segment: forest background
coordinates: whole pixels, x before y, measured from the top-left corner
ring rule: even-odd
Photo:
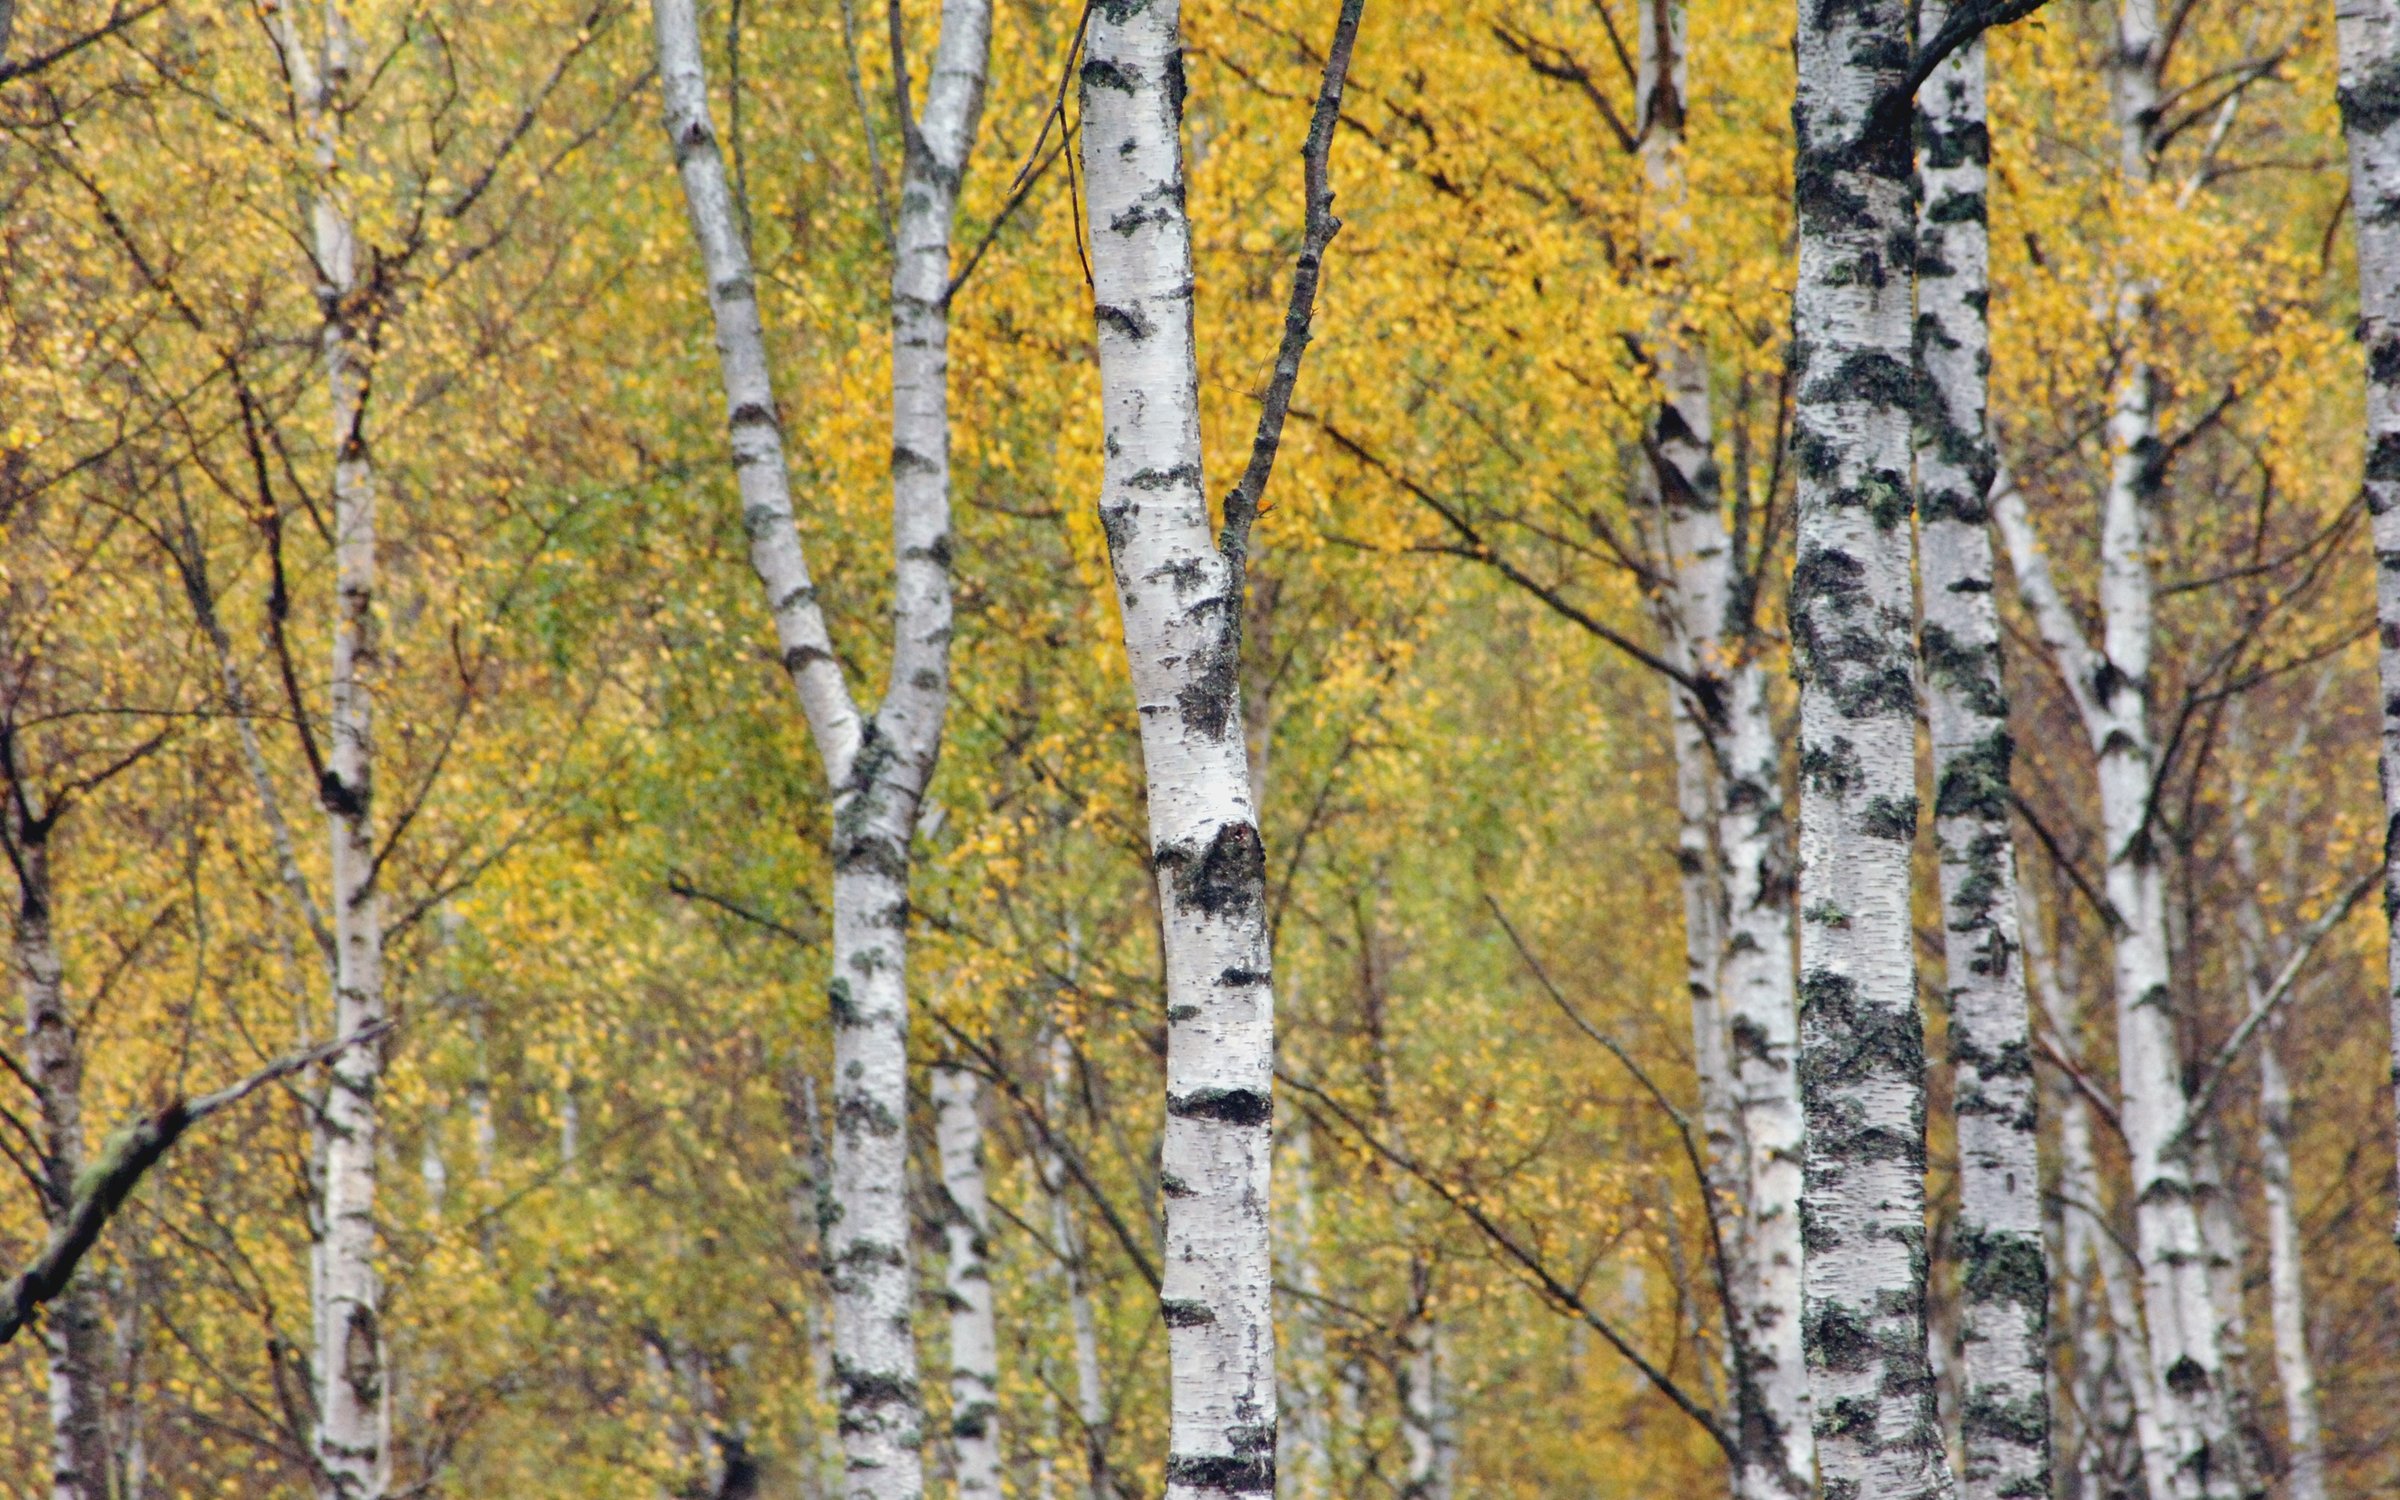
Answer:
[[[1789,570],[1792,16],[1733,0],[1692,0],[1687,134],[1691,188],[1674,256],[1654,255],[1624,3],[1471,5],[1372,0],[1333,152],[1341,231],[1251,565],[1242,684],[1281,981],[1276,1211],[1288,1489],[1299,1494],[1566,1495],[1716,1486],[1723,1456],[1663,1385],[1723,1409],[1724,1310],[1710,1277],[1708,1208],[1664,1098],[1696,1109],[1669,700],[1633,464],[1657,395],[1644,334],[1670,316],[1698,332],[1718,413],[1715,453],[1762,590],[1781,717],[1781,584]],[[703,288],[661,130],[648,12],[613,0],[358,0],[334,116],[358,259],[380,516],[376,833],[394,1031],[384,1056],[379,1335],[387,1349],[393,1494],[830,1494],[829,1314],[818,1264],[829,1088],[827,811],[744,560]],[[273,4],[23,5],[0,89],[0,666],[10,694],[12,829],[51,809],[49,912],[95,1150],[116,1124],[340,1034],[302,891],[331,879],[315,810],[342,606],[311,190],[328,133],[310,116]],[[1992,415],[2070,597],[2091,598],[2110,388],[2137,353],[2160,373],[2172,455],[2153,555],[2174,1011],[2195,1067],[2234,1033],[2261,960],[2298,938],[2377,865],[2373,580],[2360,498],[2358,315],[2329,6],[2201,0],[2178,7],[2158,176],[2126,191],[2109,133],[2110,6],[2063,0],[1992,40]],[[1073,7],[1001,0],[950,305],[957,617],[950,734],[920,823],[912,1050],[985,1075],[998,1398],[1008,1490],[1160,1492],[1166,1333],[1153,1280],[1163,1015],[1143,779],[1100,519],[1101,479],[1073,120]],[[794,484],[822,602],[855,681],[880,680],[889,608],[887,282],[901,127],[885,17],[809,0],[701,12],[717,120],[743,196]],[[305,1494],[315,1486],[311,1247],[323,1238],[317,1069],[203,1123],[148,1178],[85,1274],[96,1289],[110,1494]],[[2238,1072],[2215,1101],[2244,1358],[2237,1364],[2259,1452],[2288,1473],[2271,1141],[2286,1141],[2325,1466],[2337,1495],[2400,1487],[2399,1302],[2381,944],[2364,919],[2315,949],[2272,1038],[2295,1101],[2287,1126]],[[1228,478],[1245,447],[1280,326],[1302,211],[1298,159],[1332,11],[1194,1],[1185,14],[1203,406],[1212,465]],[[2011,597],[2022,878],[2067,1000],[2045,1042],[2045,1082],[2106,1077],[2100,816],[2069,691]],[[45,1489],[51,1408],[39,1342],[0,1361],[0,1471],[13,1494]],[[1938,1005],[1930,1232],[1937,1326],[1954,1295]],[[919,1193],[925,1367],[942,1369],[942,1209]],[[2056,1400],[2061,1472],[2071,1486],[2113,1439]],[[0,1243],[21,1263],[45,1234],[30,1183],[0,1202]],[[2066,1274],[2053,1305],[2061,1348],[2107,1318]],[[1920,927],[1929,972],[1942,951],[1930,837],[1920,838]],[[921,85],[935,8],[894,11]],[[926,1381],[938,1488],[950,1463],[943,1384]],[[2137,281],[2157,308],[2129,351],[2117,295]],[[935,1182],[930,1104],[911,1122],[919,1184]],[[2102,1222],[2130,1222],[2113,1143]]]

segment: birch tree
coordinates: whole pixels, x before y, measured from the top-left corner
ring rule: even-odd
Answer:
[[[860,708],[836,654],[796,530],[787,458],[746,237],[711,115],[692,0],[655,0],[652,7],[665,115],[714,322],[732,457],[752,564],[775,624],[781,655],[815,742],[833,803],[834,947],[828,995],[835,1037],[831,1217],[826,1247],[835,1311],[834,1351],[849,1488],[880,1500],[912,1500],[924,1490],[907,1193],[907,939],[911,843],[942,740],[952,627],[948,373],[951,239],[957,194],[971,155],[989,63],[991,15],[988,0],[946,0],[922,113],[910,119],[907,61],[896,30],[893,62],[906,135],[891,274],[893,623],[888,689],[871,715]]]
[[[1806,1350],[1825,1492],[1905,1500],[1942,1493],[1949,1479],[1934,1412],[1925,1315],[1923,1032],[1915,1001],[1909,859],[1917,823],[1910,471],[1914,225],[1907,130],[1891,118],[1895,98],[1905,108],[1913,7],[1894,0],[1802,8],[1797,42],[1799,275],[1794,306],[1798,536],[1790,605],[1795,674],[1800,682],[1802,1095],[1807,1125],[1804,1198]]]
[[[12,956],[22,1003],[23,1076],[34,1095],[42,1218],[54,1231],[65,1223],[77,1197],[77,1180],[85,1170],[82,1049],[65,994],[64,974],[55,936],[55,887],[51,873],[51,837],[63,806],[46,802],[25,783],[17,740],[17,681],[12,681],[0,742],[7,806],[0,810],[0,836],[17,882]],[[71,1277],[42,1313],[41,1336],[47,1372],[51,1441],[50,1490],[55,1500],[108,1500],[109,1483],[103,1399],[106,1382],[102,1312],[95,1281],[86,1275]]]
[[[374,797],[373,680],[379,664],[375,596],[377,561],[376,477],[366,421],[371,368],[359,315],[358,239],[341,190],[343,101],[358,54],[346,12],[328,4],[317,37],[304,36],[289,8],[275,12],[283,65],[314,168],[310,252],[320,314],[320,361],[329,402],[335,606],[326,748],[319,758],[319,798],[331,845],[330,927],[333,941],[334,1032],[341,1037],[382,1025],[386,1015]],[[332,1500],[371,1500],[384,1494],[391,1477],[391,1411],[376,1254],[382,1052],[372,1044],[343,1051],[330,1068],[321,1120],[318,1243],[312,1248],[317,1467],[321,1492]]]
[[[1974,1500],[2049,1492],[2050,1428],[2046,1389],[2048,1282],[2043,1244],[2030,1021],[2020,949],[2009,787],[2012,750],[1993,577],[1989,500],[1996,469],[1987,421],[1989,261],[1986,189],[1989,150],[1984,41],[1977,37],[1933,70],[1918,94],[1917,360],[1921,393],[1915,435],[1921,612],[1919,643],[1932,752],[1944,954],[1959,1155],[1958,1255],[1962,1261],[1964,1494]],[[1920,48],[1939,36],[1953,9],[1939,1],[1919,8]]]
[[[2282,1055],[2287,1009],[2279,1006],[2253,1043],[2258,1052],[2258,1153],[2268,1248],[2268,1287],[2274,1356],[2285,1419],[2288,1465],[2285,1479],[2290,1500],[2326,1500],[2326,1462],[2307,1315],[2302,1238],[2292,1165],[2293,1097]],[[2261,887],[2260,851],[2250,815],[2248,787],[2238,778],[2229,789],[2230,845],[2243,890],[2235,911],[2247,1003],[2254,1014],[2269,1004],[2279,959],[2258,894]],[[2281,771],[2290,778],[2313,714],[2304,712],[2283,753]],[[2300,808],[2289,806],[2282,824],[2297,837]]]
[[[936,1139],[945,1197],[944,1229],[946,1244],[945,1287],[950,1307],[952,1426],[959,1496],[999,1500],[1002,1449],[998,1400],[998,1347],[988,1262],[989,1221],[979,1079],[963,1065],[940,1065],[933,1072]]]
[[[2340,76],[2339,101],[2347,150],[2360,282],[2358,335],[2367,350],[2365,498],[2372,520],[2376,573],[2382,720],[2380,775],[2387,818],[2385,857],[2391,1031],[2394,1073],[2400,1076],[2400,5],[2391,0],[2343,0],[2336,8]],[[2400,1218],[2395,1219],[2394,1239],[2400,1242]]]
[[[1705,347],[1672,310],[1663,311],[1649,339],[1660,392],[1635,473],[1640,496],[1660,519],[1666,580],[1660,611],[1670,661],[1681,675],[1670,684],[1687,969],[1713,1190],[1736,1210],[1727,1221],[1735,1305],[1727,1309],[1744,1404],[1740,1490],[1746,1497],[1804,1492],[1815,1460],[1801,1337],[1799,1214],[1801,1121],[1781,744],[1771,721],[1766,677],[1752,616],[1758,558],[1738,556],[1726,523]],[[1643,176],[1651,214],[1648,256],[1654,268],[1673,271],[1692,226],[1685,172],[1685,127],[1689,104],[1686,6],[1679,0],[1644,0],[1639,12],[1636,109]]]
[[[1092,11],[1079,75],[1105,456],[1098,510],[1110,554],[1141,725],[1150,839],[1165,954],[1167,1037],[1166,1118],[1159,1165],[1166,1220],[1161,1305],[1171,1353],[1169,1500],[1274,1492],[1277,1418],[1269,1215],[1274,1034],[1265,857],[1247,759],[1239,675],[1246,552],[1307,342],[1321,260],[1336,228],[1326,165],[1363,0],[1343,0],[1306,146],[1306,225],[1285,328],[1248,468],[1226,502],[1222,537],[1213,535],[1203,476],[1190,236],[1181,135],[1185,80],[1179,3]]]

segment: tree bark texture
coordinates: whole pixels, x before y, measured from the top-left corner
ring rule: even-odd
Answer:
[[[2108,1218],[2089,1102],[2073,1083],[2063,1083],[2059,1093],[2060,1189],[2065,1272],[2098,1290],[2090,1325],[2076,1329],[2086,1422],[2113,1414],[2112,1374],[2121,1380],[2141,1467],[2152,1500],[2171,1493],[2165,1478],[2172,1466],[2134,1290],[2137,1277]],[[2066,1044],[2078,1031],[2081,1009],[2079,985],[2061,975],[2042,942],[2040,924],[2028,912],[2020,927],[2030,979],[2052,1034]],[[2113,1463],[2105,1469],[2088,1466],[2087,1476],[2112,1487],[2125,1477]]]
[[[1918,820],[1913,759],[1916,698],[1911,512],[1912,300],[1915,225],[1908,130],[1887,117],[1911,62],[1913,5],[1896,0],[1802,6],[1799,19],[1796,194],[1800,263],[1794,313],[1799,535],[1789,608],[1800,697],[1802,1093],[1807,1129],[1802,1227],[1806,1254],[1804,1332],[1823,1493],[1831,1500],[1915,1500],[1945,1493],[1951,1481],[1935,1417],[1926,1333],[1924,1048],[1915,990],[1909,854]]]
[[[1100,516],[1113,564],[1141,730],[1164,953],[1168,1030],[1166,1121],[1160,1162],[1166,1221],[1161,1309],[1168,1328],[1171,1380],[1168,1500],[1269,1493],[1275,1489],[1276,1393],[1268,1208],[1272,1129],[1273,1015],[1263,853],[1246,761],[1238,672],[1240,603],[1237,572],[1215,543],[1203,480],[1193,323],[1193,269],[1180,134],[1185,83],[1178,3],[1094,8],[1080,78],[1104,433]]]
[[[2336,12],[2340,75],[2339,99],[2348,153],[2360,283],[2359,335],[2367,350],[2365,498],[2370,511],[2376,560],[2382,724],[2380,770],[2387,820],[2385,855],[2385,911],[2391,940],[2388,972],[2394,1075],[2400,1078],[2400,0],[2343,0]],[[2395,1218],[2395,1239],[2400,1241],[2400,1218]]]
[[[1116,1487],[1111,1467],[1109,1410],[1099,1351],[1096,1311],[1092,1303],[1086,1252],[1069,1200],[1066,1162],[1045,1144],[1037,1162],[1048,1200],[1052,1234],[1066,1291],[1075,1379],[1075,1411],[1085,1456],[1087,1500],[1115,1500]],[[1054,1023],[1046,1037],[1042,1092],[1044,1117],[1053,1130],[1062,1128],[1072,1076],[1072,1051],[1066,1035]]]
[[[315,157],[311,247],[321,319],[320,356],[329,396],[336,596],[326,749],[319,793],[330,842],[335,1036],[348,1036],[380,1024],[387,1012],[374,814],[373,676],[381,663],[374,598],[378,558],[376,482],[365,425],[370,371],[365,330],[358,325],[358,246],[340,186],[342,97],[355,61],[356,40],[340,7],[327,5],[321,39],[306,39],[288,11],[278,15],[291,84]],[[327,1500],[377,1500],[390,1485],[391,1418],[376,1255],[382,1046],[372,1041],[340,1052],[331,1063],[320,1122],[321,1219],[312,1258],[317,1484]]]
[[[1963,1493],[1968,1500],[2048,1494],[2050,1487],[2050,1430],[2046,1378],[2049,1290],[2043,1243],[2030,1022],[2020,947],[2009,785],[2011,752],[1988,506],[1996,468],[1987,417],[1989,256],[1986,196],[1989,150],[1983,40],[1955,51],[1918,93],[1917,365],[1921,387],[1916,436],[1921,618],[1919,645],[1932,750],[1950,1047],[1954,1067],[1960,1198],[1954,1241],[1961,1266]],[[1919,46],[1940,33],[1952,7],[1930,0],[1918,11]]]
[[[984,1163],[984,1134],[979,1102],[980,1080],[964,1067],[936,1066],[932,1082],[938,1156],[945,1190],[946,1288],[950,1313],[952,1432],[960,1500],[997,1500],[1001,1493],[1001,1447],[998,1399],[998,1349],[988,1251],[990,1225]]]
[[[989,0],[946,0],[921,118],[908,120],[892,274],[893,643],[888,691],[871,717],[859,709],[835,654],[795,525],[787,462],[749,252],[711,117],[692,0],[655,0],[653,12],[667,125],[708,290],[745,531],[788,672],[811,728],[833,797],[833,971],[827,990],[835,1038],[831,1216],[825,1258],[834,1301],[834,1360],[849,1490],[873,1500],[913,1500],[923,1492],[921,1395],[915,1346],[907,1196],[907,934],[911,839],[941,744],[952,620],[947,349],[951,224],[980,113],[990,42]]]
[[[33,826],[11,812],[17,823],[10,839],[20,885],[14,948],[24,1015],[24,1070],[35,1092],[41,1144],[42,1202],[45,1223],[55,1232],[74,1204],[76,1179],[84,1171],[81,1046],[65,998],[63,966],[56,945],[49,820]],[[79,1272],[43,1310],[40,1332],[46,1360],[52,1449],[51,1492],[55,1500],[109,1500],[109,1476],[105,1441],[103,1331],[96,1289],[89,1274]]]
[[[1736,1480],[1746,1498],[1805,1493],[1814,1461],[1800,1315],[1798,1026],[1791,960],[1791,881],[1786,858],[1780,746],[1772,729],[1764,671],[1750,649],[1717,463],[1706,351],[1698,335],[1668,311],[1655,322],[1648,341],[1660,393],[1635,470],[1637,496],[1658,520],[1667,585],[1658,608],[1669,660],[1687,678],[1669,693],[1679,816],[1678,862],[1685,910],[1686,961],[1711,1191],[1725,1208],[1734,1351],[1743,1459]],[[1649,211],[1646,253],[1654,269],[1673,271],[1691,230],[1685,165],[1688,92],[1687,12],[1683,0],[1643,0],[1639,11],[1636,115]]]

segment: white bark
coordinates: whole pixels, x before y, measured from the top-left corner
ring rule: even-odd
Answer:
[[[20,884],[13,952],[23,1006],[23,1071],[33,1088],[40,1136],[43,1218],[54,1226],[65,1218],[85,1163],[82,1086],[84,1069],[81,1045],[65,997],[63,968],[55,941],[50,841],[54,812],[35,820],[20,815],[27,802],[17,798],[6,815],[13,821],[8,843]],[[109,1500],[109,1476],[105,1436],[103,1338],[97,1290],[89,1272],[78,1272],[60,1295],[43,1307],[39,1329],[46,1362],[51,1439],[51,1493],[54,1500]]]
[[[2258,1142],[2268,1246],[2269,1305],[2276,1365],[2286,1424],[2289,1459],[2286,1480],[2287,1500],[2327,1500],[2326,1463],[2307,1324],[2303,1250],[2291,1163],[2292,1095],[2281,1053],[2287,1007],[2279,1007],[2257,1041],[2260,1092]],[[2258,1012],[2266,1000],[2279,964],[2258,898],[2262,875],[2248,810],[2247,787],[2237,779],[2229,797],[2232,849],[2244,892],[2236,910],[2250,1011]],[[2305,743],[2306,715],[2291,739],[2285,771]]]
[[[303,36],[289,8],[275,14],[300,120],[313,148],[317,182],[312,202],[311,252],[321,319],[320,355],[329,396],[336,590],[327,739],[320,793],[331,842],[334,1034],[342,1037],[383,1021],[386,1011],[374,817],[373,676],[380,664],[374,597],[377,566],[375,477],[365,427],[369,374],[362,330],[355,323],[358,241],[340,190],[342,97],[355,60],[356,42],[342,9],[328,3],[318,39]],[[322,1217],[312,1259],[317,1483],[327,1500],[377,1500],[389,1486],[392,1459],[390,1401],[376,1264],[382,1044],[346,1048],[331,1063],[320,1123]]]
[[[1698,336],[1668,311],[1649,334],[1660,394],[1635,474],[1638,497],[1659,516],[1669,585],[1659,604],[1668,660],[1703,690],[1676,685],[1671,692],[1687,971],[1711,1190],[1722,1208],[1735,1302],[1729,1310],[1744,1401],[1739,1487],[1750,1498],[1804,1493],[1815,1462],[1800,1318],[1798,1025],[1791,958],[1791,882],[1786,860],[1781,755],[1769,712],[1766,679],[1746,636],[1717,465],[1706,352]],[[1650,218],[1645,251],[1654,266],[1672,268],[1691,232],[1686,178],[1687,18],[1684,0],[1644,0],[1639,9],[1636,113]]]
[[[1087,1500],[1114,1500],[1116,1489],[1110,1465],[1110,1425],[1106,1391],[1099,1355],[1096,1313],[1091,1300],[1084,1246],[1070,1206],[1065,1162],[1044,1144],[1037,1162],[1049,1206],[1052,1234],[1067,1295],[1075,1379],[1075,1408],[1084,1450]],[[1071,1052],[1065,1035],[1053,1024],[1046,1039],[1042,1093],[1044,1117],[1052,1130],[1063,1129],[1065,1102],[1071,1079]]]
[[[979,1104],[980,1080],[964,1067],[936,1066],[933,1077],[937,1148],[945,1191],[946,1287],[950,1307],[951,1421],[959,1496],[995,1500],[1001,1495],[1001,1444],[998,1399],[998,1349],[988,1259],[990,1225],[984,1168],[984,1133]]]
[[[1331,1435],[1328,1429],[1328,1371],[1321,1305],[1323,1282],[1316,1250],[1313,1134],[1307,1115],[1301,1115],[1287,1137],[1289,1157],[1281,1175],[1290,1186],[1284,1201],[1286,1217],[1278,1257],[1282,1276],[1298,1293],[1287,1320],[1289,1359],[1279,1401],[1279,1433],[1286,1446],[1279,1456],[1282,1491],[1305,1500],[1330,1492]]]
[[[1429,1309],[1420,1309],[1405,1331],[1401,1386],[1403,1425],[1409,1456],[1407,1478],[1401,1492],[1407,1500],[1450,1500],[1455,1491],[1457,1452],[1454,1411],[1451,1404],[1448,1339],[1443,1322]]]
[[[1100,515],[1111,553],[1141,727],[1168,996],[1167,1114],[1160,1160],[1166,1219],[1161,1307],[1169,1330],[1171,1390],[1168,1500],[1274,1491],[1276,1404],[1268,1207],[1271,1148],[1273,1020],[1263,854],[1246,763],[1238,668],[1241,605],[1236,573],[1214,540],[1203,481],[1193,324],[1193,269],[1180,136],[1184,80],[1178,3],[1160,0],[1144,7],[1099,6],[1091,12],[1081,91],[1104,432]]]
[[[1861,0],[1847,5],[1802,7],[1797,41],[1799,270],[1794,315],[1799,536],[1789,611],[1800,691],[1802,1092],[1807,1124],[1804,1197],[1805,1333],[1821,1481],[1828,1495],[1908,1500],[1945,1494],[1951,1483],[1935,1419],[1926,1340],[1924,1241],[1924,1051],[1914,976],[1910,852],[1917,824],[1911,501],[1913,210],[1907,120],[1878,110],[1901,86],[1912,50],[1912,6],[1900,0]]]
[[[833,975],[827,987],[835,1034],[832,1200],[825,1259],[834,1294],[835,1362],[850,1490],[873,1500],[912,1500],[922,1493],[922,1407],[913,1330],[906,1150],[908,1000],[905,975],[910,843],[939,750],[947,699],[951,625],[947,325],[952,218],[979,117],[990,46],[990,0],[947,0],[921,119],[909,122],[892,276],[893,643],[888,691],[872,718],[861,713],[835,656],[795,527],[781,427],[747,245],[712,123],[692,0],[654,0],[653,14],[668,129],[706,279],[750,558],[773,616],[786,667],[811,728],[833,797]]]
[[[2060,1092],[2061,1192],[2067,1275],[2089,1278],[2099,1285],[2110,1327],[2105,1337],[2079,1350],[2086,1380],[2086,1414],[2099,1410],[2105,1398],[2105,1376],[2112,1366],[2123,1379],[2151,1500],[2166,1500],[2175,1493],[2170,1480],[2173,1462],[2134,1292],[2136,1275],[2108,1223],[2089,1101],[2069,1082]],[[2046,951],[2038,919],[2028,912],[2020,927],[2030,978],[2050,1029],[2062,1046],[2072,1046],[2082,1007],[2076,985],[2064,983]]]
[[[2336,7],[2341,109],[2348,149],[2360,282],[2359,335],[2367,353],[2365,497],[2370,511],[2376,560],[2382,721],[2380,770],[2386,812],[2385,903],[2390,940],[2388,966],[2393,1073],[2400,1078],[2400,0],[2344,0]]]
[[[2269,1290],[2276,1363],[2286,1423],[2289,1460],[2286,1482],[2289,1500],[2327,1500],[2326,1461],[2308,1333],[2302,1250],[2290,1155],[2292,1097],[2280,1055],[2282,1024],[2279,1018],[2259,1042],[2260,1084],[2260,1148],[2269,1244]]]
[[[2050,1485],[2050,1431],[2046,1378],[2049,1289],[2042,1236],[2034,1081],[2025,977],[2019,958],[2018,906],[2008,784],[2012,751],[1993,578],[1989,499],[1996,469],[1987,420],[1989,253],[1985,203],[1988,156],[1984,43],[1978,38],[1936,69],[1918,95],[1917,360],[1925,394],[1917,419],[1916,455],[1922,601],[1920,643],[1931,745],[1961,1192],[1954,1242],[1962,1268],[1960,1422],[1966,1500],[2048,1493]],[[1917,22],[1920,45],[1939,32],[1952,6],[1926,0]]]
[[[2158,1500],[2213,1500],[2235,1493],[2233,1452],[2216,1318],[2188,1153],[2170,1150],[2188,1115],[2170,1006],[2164,879],[2147,821],[2155,752],[2145,699],[2150,654],[2146,467],[2119,459],[2102,518],[2102,611],[2106,632],[2100,652],[2085,642],[2049,569],[2021,495],[2003,478],[1994,505],[2020,592],[2075,699],[2099,768],[2108,900],[2123,921],[2110,939],[2117,1016],[2120,1110],[2131,1167],[2151,1380],[2169,1457],[2166,1475],[2152,1474]],[[2117,431],[2139,433],[2148,397],[2120,392]]]

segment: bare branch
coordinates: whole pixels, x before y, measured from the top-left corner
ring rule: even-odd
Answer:
[[[0,1291],[0,1347],[6,1344],[62,1291],[103,1230],[145,1176],[192,1126],[246,1099],[265,1086],[333,1058],[355,1046],[374,1042],[391,1030],[394,1023],[386,1019],[368,1025],[340,1040],[289,1055],[224,1089],[192,1100],[179,1099],[121,1129],[76,1182],[74,1198],[41,1254]]]

